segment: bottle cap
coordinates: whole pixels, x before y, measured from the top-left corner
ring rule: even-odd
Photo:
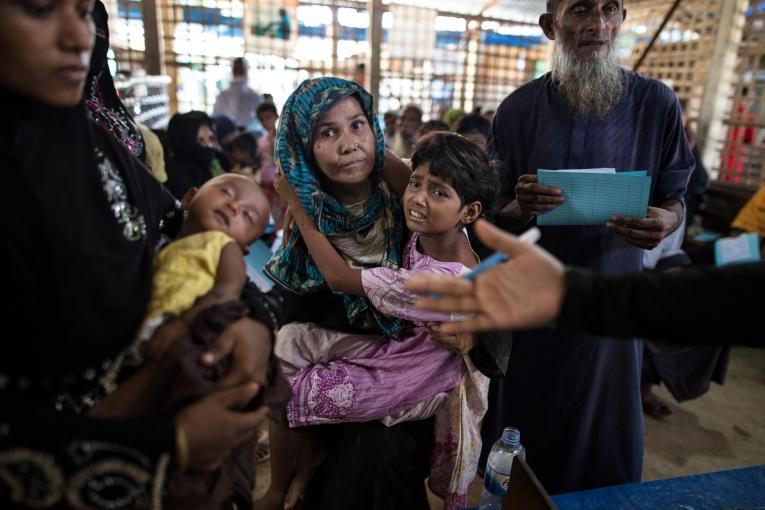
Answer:
[[[509,445],[515,446],[520,444],[520,432],[518,429],[511,427],[506,427],[503,432],[501,439],[504,444]]]

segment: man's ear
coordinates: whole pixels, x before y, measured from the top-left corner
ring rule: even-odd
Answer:
[[[198,188],[192,187],[186,192],[181,201],[181,210],[188,211],[191,203],[198,192]]]
[[[546,37],[550,40],[555,40],[555,36],[553,15],[549,13],[545,13],[539,16],[539,24],[543,31]]]
[[[469,224],[474,222],[480,217],[482,210],[482,205],[479,201],[475,201],[465,206],[465,210],[460,221],[464,224]]]

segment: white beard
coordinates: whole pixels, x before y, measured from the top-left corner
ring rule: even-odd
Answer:
[[[622,80],[622,70],[617,61],[615,51],[615,40],[609,44],[606,55],[588,60],[579,60],[576,54],[572,49],[573,44],[569,44],[558,34],[555,40],[555,44],[553,53],[552,76],[559,89],[571,106],[584,115],[600,118],[604,118],[617,103],[621,97],[623,85]]]

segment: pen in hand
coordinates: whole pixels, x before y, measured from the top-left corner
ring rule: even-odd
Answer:
[[[471,270],[468,274],[464,275],[463,278],[472,281],[479,275],[493,267],[506,261],[510,257],[506,254],[501,252],[496,252],[485,259]],[[534,244],[541,238],[541,231],[536,227],[532,227],[518,237],[521,242],[528,244]],[[439,299],[441,296],[437,293],[432,293],[427,296],[431,299]]]
[[[470,280],[474,280],[478,275],[497,265],[506,261],[510,257],[506,254],[501,252],[496,252],[482,261],[482,262],[472,269],[464,278]],[[536,227],[532,227],[519,236],[518,239],[522,242],[528,244],[534,244],[541,238],[541,231]]]

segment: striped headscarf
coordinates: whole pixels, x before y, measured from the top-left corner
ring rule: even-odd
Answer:
[[[398,268],[401,260],[402,221],[400,205],[381,178],[385,155],[384,137],[374,114],[372,96],[356,83],[333,77],[323,77],[303,81],[285,102],[276,136],[275,161],[298,196],[303,207],[312,218],[321,232],[326,235],[349,234],[365,230],[375,222],[383,222],[386,250],[384,266]],[[345,206],[321,189],[312,149],[313,132],[320,119],[335,105],[343,99],[353,95],[359,102],[375,135],[376,145],[374,169],[370,176],[373,187],[372,196],[364,203],[362,216],[351,216]],[[286,241],[267,264],[265,270],[274,281],[299,294],[309,294],[324,286],[324,279],[311,257],[297,227],[292,229]],[[358,296],[343,295],[346,312],[351,325],[359,326],[373,322],[379,331],[389,336],[397,336],[401,331],[402,321],[385,316],[372,307],[366,299]]]

